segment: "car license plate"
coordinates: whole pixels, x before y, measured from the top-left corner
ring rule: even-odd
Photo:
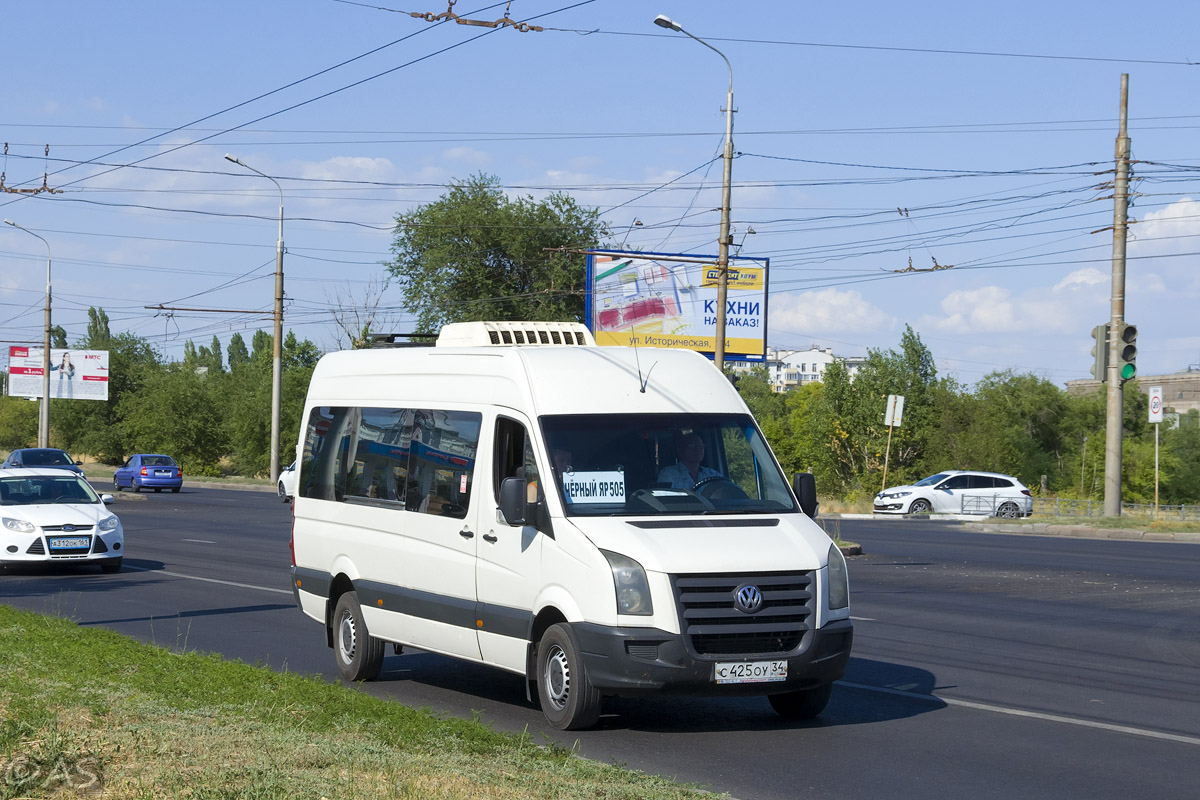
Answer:
[[[154,474],[158,477],[171,477],[172,474],[170,470],[156,470]]]
[[[763,682],[777,682],[787,680],[787,660],[773,660],[771,661],[725,662],[719,662],[714,665],[714,681],[718,684],[756,683]]]
[[[75,549],[88,548],[90,545],[90,539],[86,537],[53,537],[49,539],[49,546],[51,550]]]

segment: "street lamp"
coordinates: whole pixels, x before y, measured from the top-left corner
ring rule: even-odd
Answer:
[[[282,188],[274,178],[241,161],[237,157],[227,153],[225,159],[272,181],[280,194],[275,285],[273,357],[270,462],[270,477],[273,485],[278,479],[280,470],[279,455],[281,408],[281,368],[283,300],[283,258],[284,252],[283,225],[284,213]]]
[[[24,231],[42,241],[47,250],[43,353],[42,380],[42,398],[39,410],[38,435],[38,447],[43,448],[49,448],[49,387],[51,332],[51,262],[50,247],[47,241],[41,236],[6,218],[4,222],[9,225]]]
[[[713,360],[717,369],[723,372],[725,356],[726,307],[729,254],[729,248],[732,242],[730,234],[731,180],[733,153],[732,133],[733,125],[733,76],[731,64],[721,51],[685,30],[680,24],[663,15],[658,15],[653,22],[658,26],[684,34],[720,55],[729,69],[729,82],[726,104],[726,130],[724,154],[723,188],[719,242],[716,348]]]

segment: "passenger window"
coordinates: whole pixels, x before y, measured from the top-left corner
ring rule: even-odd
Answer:
[[[938,488],[944,490],[960,490],[968,488],[969,484],[969,477],[965,475],[958,475],[950,478],[941,484]]]
[[[541,496],[540,477],[531,440],[522,424],[508,418],[498,417],[496,425],[495,450],[495,463],[493,479],[493,487],[495,498],[499,501],[500,485],[505,478],[523,478],[527,483],[527,498],[529,502],[534,502]]]
[[[970,489],[985,489],[994,488],[996,484],[995,479],[989,476],[972,475],[968,477],[968,485]]]
[[[355,443],[355,454],[346,484],[346,496],[381,500],[403,504],[409,460],[409,448],[412,435],[412,413],[403,409],[381,408],[364,408],[361,412]]]
[[[464,518],[467,513],[482,415],[474,412],[448,411],[421,409],[413,412],[413,418],[408,479],[405,502],[407,510],[436,515]]]
[[[329,500],[341,501],[345,495],[348,468],[352,446],[352,439],[357,439],[359,414],[359,409],[342,407],[320,407],[312,409],[307,424],[299,484],[297,494],[301,496]]]

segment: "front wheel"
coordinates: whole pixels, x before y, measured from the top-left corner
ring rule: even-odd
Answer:
[[[826,708],[832,692],[832,683],[826,683],[811,689],[802,690],[770,695],[769,700],[774,710],[782,717],[786,719],[810,719],[817,716]]]
[[[926,500],[922,499],[918,499],[913,501],[909,509],[909,514],[926,514],[931,512],[932,510],[931,504]]]
[[[545,717],[553,727],[562,730],[577,730],[591,728],[599,718],[602,702],[601,695],[589,680],[574,633],[567,623],[557,623],[546,630],[539,643],[537,662],[537,682],[539,701]]]
[[[334,612],[333,625],[335,659],[340,673],[348,681],[366,681],[375,679],[381,671],[384,651],[384,642],[370,635],[368,630],[355,592],[346,592],[340,596]]]
[[[114,475],[113,484],[113,488],[114,492],[119,492],[123,489],[118,479]]]
[[[277,491],[281,502],[286,503],[288,502],[288,499],[285,487],[282,481],[280,481],[277,487]]]

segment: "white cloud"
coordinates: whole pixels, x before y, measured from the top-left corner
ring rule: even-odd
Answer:
[[[769,308],[769,330],[774,332],[813,335],[837,332],[876,330],[891,327],[895,324],[895,319],[867,300],[856,290],[840,291],[834,288],[798,293],[772,298]]]
[[[1162,252],[1196,251],[1196,239],[1172,238],[1179,237],[1200,236],[1200,202],[1189,197],[1184,197],[1160,210],[1148,212],[1138,223],[1131,226],[1132,237],[1130,241],[1130,250]]]
[[[341,156],[314,163],[301,165],[301,175],[307,178],[349,180],[388,180],[395,172],[394,164],[386,158],[349,157]]]
[[[455,147],[444,150],[441,155],[444,160],[461,164],[466,164],[472,166],[483,166],[491,162],[492,158],[491,154],[469,147]]]
[[[1088,267],[1073,271],[1052,288],[1054,292],[1059,292],[1064,290],[1099,285],[1111,282],[1111,275],[1093,267]]]

